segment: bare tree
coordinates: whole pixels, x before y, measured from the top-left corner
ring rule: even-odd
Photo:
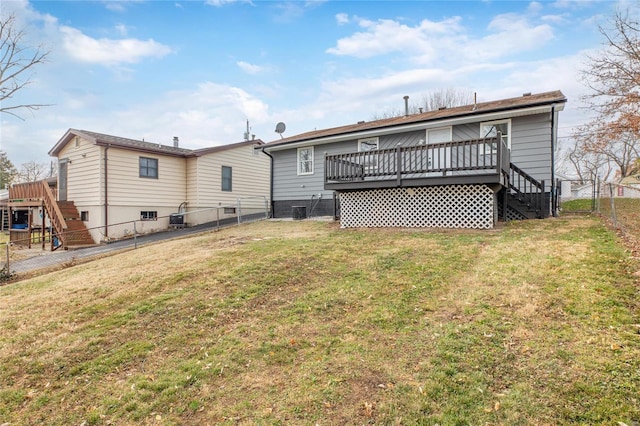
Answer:
[[[434,110],[445,107],[446,108],[473,104],[474,100],[474,94],[469,90],[450,88],[445,88],[432,91],[424,94],[421,102],[408,105],[408,110],[409,114],[414,114]],[[376,120],[398,117],[405,115],[405,109],[394,108],[384,112],[374,114],[371,119]]]
[[[30,162],[22,164],[19,172],[18,173],[18,181],[23,183],[28,182],[35,182],[43,179],[50,176],[50,172],[51,168],[49,164],[45,163],[39,163],[35,161],[30,161]]]
[[[430,92],[424,95],[423,96],[421,106],[425,111],[431,111],[443,108],[448,108],[473,104],[474,100],[474,95],[472,91],[468,90],[452,88],[447,88]]]
[[[25,109],[33,111],[48,105],[42,104],[18,104],[12,105],[7,102],[18,92],[31,82],[33,68],[37,65],[45,62],[49,53],[40,46],[35,48],[24,44],[25,33],[16,28],[16,22],[15,15],[10,15],[6,18],[0,17],[0,112],[6,113],[22,119],[15,111]]]
[[[591,92],[581,98],[585,107],[597,113],[594,119],[575,130],[573,136],[577,142],[577,149],[583,155],[591,154],[606,159],[608,163],[616,166],[618,176],[622,178],[629,174],[633,165],[640,156],[640,24],[631,18],[628,13],[617,12],[613,17],[610,28],[599,27],[604,39],[605,48],[599,53],[588,57],[587,67],[582,71],[582,79]]]
[[[612,174],[613,168],[609,159],[605,156],[599,153],[585,151],[582,147],[580,142],[574,139],[573,144],[566,149],[562,154],[562,158],[566,167],[570,167],[577,176],[580,183],[585,183],[597,175],[602,181],[607,181]]]

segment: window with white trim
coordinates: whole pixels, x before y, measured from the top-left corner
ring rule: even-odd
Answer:
[[[480,123],[480,138],[487,138],[496,137],[498,131],[500,131],[502,135],[502,139],[510,150],[511,146],[511,122],[510,118],[505,120],[500,120]]]
[[[297,148],[297,175],[308,175],[313,174],[314,166],[314,148],[312,147]]]
[[[372,138],[358,139],[358,152],[366,152],[375,151],[379,149],[379,137],[374,137]],[[377,154],[364,154],[363,163],[366,172],[372,172],[377,170],[378,166],[378,161]]]

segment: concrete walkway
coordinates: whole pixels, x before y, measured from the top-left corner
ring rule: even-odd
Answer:
[[[13,274],[20,274],[70,263],[78,259],[85,259],[95,257],[106,253],[119,251],[125,249],[131,249],[135,247],[160,241],[177,238],[208,231],[212,231],[232,226],[237,225],[237,219],[223,224],[222,221],[219,227],[214,223],[209,223],[187,228],[169,230],[152,234],[138,236],[134,239],[132,238],[99,245],[90,247],[66,250],[62,249],[55,251],[44,251],[40,254],[29,258],[10,262],[10,272]]]

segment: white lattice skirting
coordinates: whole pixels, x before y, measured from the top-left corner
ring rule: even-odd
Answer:
[[[485,185],[452,185],[425,187],[380,189],[339,193],[341,228],[368,227],[424,227],[489,229],[494,227],[495,196],[493,191]]]

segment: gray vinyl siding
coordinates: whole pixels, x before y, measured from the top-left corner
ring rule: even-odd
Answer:
[[[539,181],[544,180],[548,191],[551,183],[551,114],[539,114],[535,115],[512,118],[511,141],[512,145],[511,156],[511,162],[513,163]]]
[[[297,149],[293,148],[281,151],[275,151],[271,153],[274,159],[273,166],[273,201],[296,200],[310,200],[313,195],[322,194],[323,199],[332,197],[332,191],[324,191],[324,153],[336,154],[354,152],[358,152],[358,139],[348,141],[314,146],[314,173],[309,175],[297,175]],[[538,180],[545,180],[545,185],[549,188],[551,176],[551,114],[537,114],[511,118],[511,161]],[[426,130],[415,131],[382,136],[379,137],[379,149],[393,148],[400,144],[405,147],[415,145],[426,139]],[[480,122],[452,126],[452,137],[453,141],[476,139],[480,137]]]
[[[323,198],[333,197],[333,191],[324,191],[324,159],[325,153],[336,154],[354,152],[358,152],[358,139],[348,141],[314,146],[314,172],[310,175],[297,175],[297,148],[272,153],[274,160],[273,185],[273,201],[286,200],[308,200],[314,195],[322,194]],[[416,145],[425,134],[423,130],[379,137],[379,149],[393,148],[399,144],[403,146]]]
[[[308,200],[314,195],[322,194],[323,199],[332,195],[332,191],[324,191],[324,152],[333,154],[357,151],[357,142],[353,141],[314,146],[314,156],[313,173],[308,175],[297,175],[297,148],[286,150],[273,152],[273,197],[274,201],[283,200]]]

